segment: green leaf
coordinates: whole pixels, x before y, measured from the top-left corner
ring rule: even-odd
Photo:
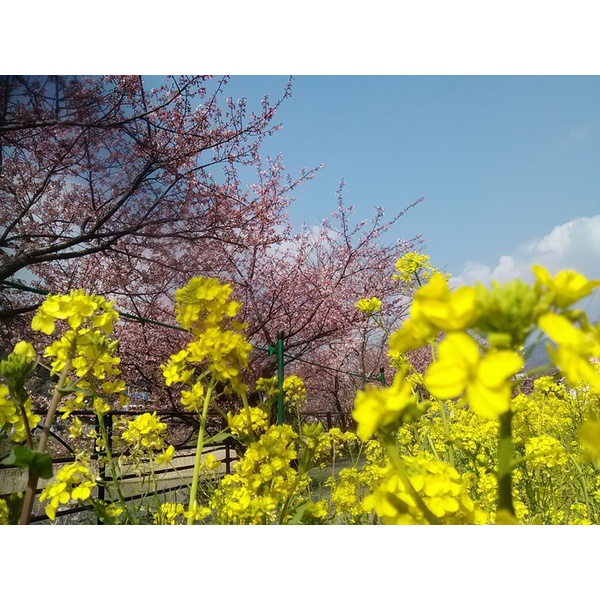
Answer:
[[[32,451],[27,448],[23,446],[14,446],[11,451],[8,457],[2,460],[2,464],[9,466],[13,466],[23,468],[28,468],[32,460]]]
[[[9,456],[2,460],[2,464],[9,466],[13,466],[26,469],[44,479],[50,479],[53,475],[52,464],[52,458],[47,454],[30,450],[24,446],[14,446]]]
[[[223,441],[230,437],[232,437],[230,433],[227,431],[223,431],[207,439],[205,443],[213,443]]]
[[[290,524],[295,525],[299,523],[305,512],[308,506],[308,503],[309,502],[305,501],[298,505],[290,522]]]
[[[36,472],[40,478],[45,479],[49,479],[53,477],[53,469],[52,467],[53,463],[52,458],[48,454],[37,452],[33,452],[33,462],[31,466],[30,465],[30,470]]]

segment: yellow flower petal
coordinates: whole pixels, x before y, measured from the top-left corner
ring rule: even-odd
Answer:
[[[478,378],[484,382],[489,387],[494,388],[500,386],[510,377],[518,373],[524,363],[522,358],[511,351],[498,351],[486,355],[481,361],[478,368]]]
[[[467,381],[464,369],[458,364],[437,362],[431,364],[427,370],[424,379],[425,386],[434,397],[441,399],[445,399],[454,398],[460,396],[465,388]]]

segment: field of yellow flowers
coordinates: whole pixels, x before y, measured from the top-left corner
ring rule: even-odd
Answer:
[[[39,480],[48,480],[38,499],[52,521],[60,508],[86,502],[104,524],[507,524],[566,525],[598,524],[600,515],[600,327],[574,306],[600,285],[571,270],[552,275],[541,266],[533,266],[534,284],[519,281],[450,289],[447,276],[431,268],[425,255],[410,253],[397,262],[397,278],[416,283],[409,317],[389,337],[389,357],[397,372],[390,386],[368,386],[357,394],[352,415],[356,423],[355,433],[296,423],[276,424],[270,422],[277,389],[274,380],[260,379],[252,387],[262,394],[263,404],[250,407],[247,398],[250,387],[244,376],[251,347],[244,335],[244,325],[235,319],[241,305],[231,299],[231,287],[214,279],[194,278],[176,294],[177,321],[193,339],[162,366],[165,384],[178,392],[183,408],[199,416],[195,462],[187,502],[163,500],[155,487],[145,502],[134,506],[124,500],[117,462],[111,454],[106,430],[90,431],[73,412],[86,408],[99,416],[127,402],[113,330],[119,315],[108,300],[80,291],[46,297],[32,322],[32,329],[50,338],[42,357],[29,342],[21,341],[0,365],[0,443],[9,448],[2,462],[28,471],[28,487],[19,499],[20,515],[11,514],[11,499],[0,498],[0,523],[29,522]],[[233,472],[206,486],[206,473],[216,466],[203,460],[208,410],[218,406],[221,393],[240,398],[241,411],[227,414],[228,431],[244,448]],[[166,426],[154,412],[114,423],[132,458],[144,459],[152,468],[172,462],[175,449],[164,441]],[[92,438],[109,476],[100,481],[91,468],[91,454],[83,443],[75,461],[54,472],[47,446],[50,428],[57,417],[67,423],[73,444]],[[33,411],[26,381],[38,364],[46,365],[56,383],[44,424]],[[536,372],[525,372],[525,348],[535,336],[546,336],[551,363]],[[299,411],[305,394],[303,381],[292,375],[283,384],[289,409]],[[424,374],[414,372],[407,354],[427,345],[434,358]],[[358,299],[357,308],[376,320],[382,302],[376,298]],[[314,472],[324,473],[343,458],[346,466],[315,482]],[[110,500],[100,500],[93,491],[103,485]]]

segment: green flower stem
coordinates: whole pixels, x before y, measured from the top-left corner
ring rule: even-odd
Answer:
[[[511,515],[515,516],[515,512],[512,497],[512,480],[513,458],[512,421],[513,412],[510,410],[500,415],[500,421],[498,445],[498,471],[497,475],[498,483],[498,500],[497,511],[504,510],[508,511]]]
[[[302,479],[303,479],[302,475],[299,472],[294,484],[288,495],[280,512],[279,521],[278,520],[279,525],[283,525],[284,518],[290,505],[291,501],[295,494]]]
[[[149,449],[149,455],[150,479],[152,487],[152,493],[156,511],[158,511],[161,504],[159,495],[158,484],[158,478],[156,474],[155,468],[156,462],[155,464],[154,453],[152,449]],[[150,484],[149,482],[148,488],[150,488]]]
[[[242,401],[243,405],[243,409],[245,413],[248,426],[248,433],[252,441],[256,441],[256,434],[253,427],[252,422],[252,415],[248,401],[245,392],[240,394]]]
[[[27,410],[26,412],[25,406],[19,403],[18,406],[21,413],[21,416],[23,420],[26,434],[27,441],[27,445],[30,450],[33,450],[34,446],[33,439],[31,433],[29,422],[27,415]]]
[[[300,484],[304,479],[304,475],[308,474],[313,459],[315,454],[315,450],[314,448],[308,454],[309,458],[305,461],[304,459],[299,462],[298,473],[296,480],[289,493],[280,512],[278,524],[283,524],[285,516],[288,510],[292,500]]]
[[[385,448],[388,457],[396,473],[424,516],[429,523],[437,525],[441,524],[440,520],[433,514],[413,487],[406,473],[393,436],[386,434],[382,434],[381,439]]]
[[[442,400],[438,400],[438,402],[440,409],[442,423],[448,445],[448,450],[449,460],[452,467],[455,467],[455,458],[453,446],[453,442],[451,441],[450,430],[446,411],[447,409],[446,404]]]
[[[447,409],[446,405],[443,401],[438,399],[438,404],[440,408],[442,423],[447,441],[448,441],[448,450],[449,460],[452,467],[455,467],[455,458],[454,451],[450,436],[450,430],[447,415]],[[436,361],[436,350],[435,343],[431,342],[429,345],[431,353],[432,362]]]
[[[588,520],[592,520],[591,508],[589,501],[589,497],[586,483],[585,478],[580,466],[575,458],[569,453],[566,454],[572,462],[578,472],[584,498],[585,501]]]
[[[105,453],[117,495],[119,499],[120,503],[127,515],[128,521],[132,521],[132,516],[128,508],[123,495],[122,492],[115,465],[110,442],[102,413],[96,410],[96,416],[100,425],[100,429]]]
[[[189,513],[187,520],[188,525],[194,524],[194,515],[197,503],[197,495],[200,469],[202,460],[202,455],[208,411],[213,390],[217,382],[213,379],[208,387],[205,395],[198,437],[195,459],[192,483],[190,493],[190,497],[188,509]]]
[[[38,452],[44,452],[57,409],[60,401],[64,394],[63,388],[66,381],[71,364],[70,356],[66,361],[65,365],[62,370],[57,384],[54,389],[53,395],[48,410],[38,445]],[[19,524],[29,524],[35,498],[39,476],[30,471],[28,477],[27,489],[26,490]]]
[[[427,434],[426,432],[425,437],[429,444],[429,446],[436,460],[440,460],[440,459],[434,444],[428,432]]]

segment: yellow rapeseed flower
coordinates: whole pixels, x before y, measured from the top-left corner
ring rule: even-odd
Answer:
[[[138,450],[142,448],[147,448],[155,450],[162,450],[165,445],[165,441],[164,437],[166,433],[167,425],[161,421],[154,410],[152,414],[148,413],[144,413],[131,420],[126,421],[127,429],[121,436],[134,450]]]
[[[101,329],[106,334],[112,333],[114,322],[120,317],[113,307],[113,303],[100,296],[89,294],[82,290],[74,290],[65,295],[50,294],[42,304],[33,319],[31,326],[33,330],[40,331],[48,335],[54,332],[56,320],[66,320],[71,328],[78,329],[86,321],[91,318],[91,324],[93,328]]]
[[[204,401],[205,389],[200,381],[196,381],[189,390],[182,390],[181,395],[181,402],[187,411],[201,413]]]
[[[171,462],[174,456],[175,449],[173,445],[169,445],[165,451],[157,455],[155,459],[158,464],[167,464]]]
[[[377,297],[373,297],[371,298],[364,298],[358,301],[355,306],[359,310],[366,315],[371,315],[375,313],[380,311],[382,303]]]
[[[438,329],[425,320],[415,319],[409,317],[402,325],[402,326],[391,335],[388,343],[391,356],[396,356],[417,349],[428,343],[433,341],[439,332]]]
[[[418,494],[427,508],[442,524],[482,524],[486,522],[486,514],[471,497],[466,480],[451,466],[431,458],[422,452],[415,457],[403,456],[402,460],[412,489]],[[389,469],[374,491],[363,500],[362,505],[365,510],[375,512],[382,520],[384,524],[423,524],[428,523],[409,488],[393,469]]]
[[[184,506],[180,503],[173,503],[165,502],[160,505],[153,516],[154,524],[159,525],[178,525],[182,524],[182,520],[185,512]]]
[[[552,313],[548,313],[541,316],[538,322],[539,327],[558,345],[554,348],[548,345],[548,354],[552,361],[561,370],[569,384],[575,387],[581,383],[587,383],[593,387],[595,391],[600,392],[600,373],[591,362],[592,358],[600,358],[600,329],[591,327],[587,330],[577,329],[565,316]]]
[[[549,273],[544,267],[535,264],[532,269],[536,277],[536,282],[541,286],[554,293],[554,304],[560,308],[567,308],[577,301],[591,293],[595,287],[600,286],[600,280],[588,280],[581,274],[575,271],[569,270],[562,270],[553,277]]]
[[[435,272],[428,283],[417,290],[411,305],[409,318],[403,323],[402,327],[390,336],[389,344],[390,350],[401,353],[416,349],[433,340],[439,332],[450,332],[463,330],[474,324],[478,317],[477,293],[473,287],[462,287],[452,292],[443,273]]]
[[[247,419],[248,411],[243,407],[240,412],[235,414],[229,413],[227,415],[228,425],[233,436],[248,436],[252,434],[259,434],[265,431],[268,425],[268,415],[262,407],[258,406],[249,408],[251,423],[250,427]]]
[[[369,386],[357,393],[352,415],[357,424],[356,434],[361,440],[366,441],[381,427],[397,422],[409,406],[416,403],[416,397],[411,387],[405,379],[405,372],[401,371],[396,374],[392,385],[388,389],[375,386]]]
[[[40,502],[48,502],[45,511],[49,518],[54,520],[56,516],[56,512],[61,504],[68,504],[71,499],[74,500],[85,501],[90,497],[92,489],[97,486],[92,474],[86,465],[76,462],[64,466],[57,472],[53,480],[47,484],[40,496]]]
[[[442,273],[437,272],[433,274],[428,284],[418,289],[415,293],[410,314],[411,318],[424,320],[440,330],[446,332],[464,330],[475,322],[477,317],[476,303],[477,295],[474,288],[465,286],[454,291],[450,290],[446,279]]]
[[[423,285],[437,270],[430,265],[430,256],[417,252],[408,252],[396,261],[395,267],[398,273],[393,275],[392,278],[410,284]]]
[[[295,406],[300,407],[305,402],[307,393],[305,385],[302,379],[294,374],[285,378],[283,384],[283,389],[285,397],[285,402],[290,406]]]
[[[583,449],[583,456],[586,458],[596,462],[596,465],[600,467],[600,420],[588,420],[580,426],[578,433],[578,437]],[[600,477],[597,482],[600,484]],[[600,485],[598,487],[600,490]]]
[[[7,502],[3,499],[0,498],[0,525],[7,525],[9,522],[9,511]]]
[[[439,359],[430,365],[425,375],[425,385],[432,395],[441,399],[457,398],[463,394],[465,402],[469,404],[475,413],[484,418],[493,418],[510,409],[511,385],[508,379],[517,373],[523,365],[523,359],[510,350],[492,351],[482,356],[476,342],[467,334],[463,332],[450,333],[439,347]]]
[[[33,361],[36,357],[36,353],[35,349],[32,344],[24,341],[19,341],[15,346],[12,353],[18,356],[23,356],[29,361]]]
[[[527,460],[527,469],[530,473],[537,469],[549,469],[555,467],[561,467],[565,465],[567,461],[567,455],[562,445],[556,438],[546,435],[542,435],[529,438],[525,445],[525,452]]]

